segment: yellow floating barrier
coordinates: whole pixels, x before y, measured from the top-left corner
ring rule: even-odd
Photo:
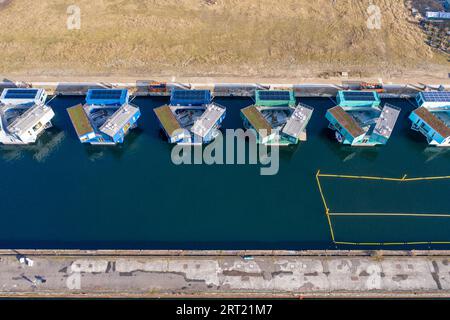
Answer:
[[[336,174],[322,174],[319,169],[316,174],[316,180],[325,210],[330,232],[331,238],[334,244],[339,245],[370,246],[390,246],[413,245],[450,244],[450,241],[416,241],[394,242],[360,242],[338,241],[335,238],[335,233],[333,228],[332,217],[347,216],[358,216],[362,217],[366,216],[374,217],[378,216],[382,217],[391,216],[419,217],[424,218],[429,217],[450,218],[450,214],[444,213],[366,213],[353,213],[331,212],[330,208],[328,207],[325,195],[320,181],[320,177],[331,178],[349,179],[372,180],[407,182],[418,181],[443,180],[447,179],[450,180],[450,176],[441,176],[425,177],[407,178],[407,174],[405,174],[400,178],[369,176],[340,175]]]

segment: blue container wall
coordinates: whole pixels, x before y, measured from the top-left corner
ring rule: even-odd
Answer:
[[[128,103],[128,97],[129,99],[128,90],[124,89],[123,90],[115,89],[89,89],[86,96],[86,104],[91,105],[116,105],[120,106],[125,104]],[[98,93],[102,93],[102,92],[106,93],[109,91],[120,91],[120,96],[118,99],[106,98],[100,99],[102,98],[93,98],[97,92]]]
[[[85,143],[91,143],[108,142],[112,142],[112,139],[108,137],[100,135],[96,135],[95,137],[84,142]]]
[[[88,137],[89,134],[94,133],[93,132],[80,136],[79,137],[80,142],[85,143],[89,142],[90,141]]]
[[[91,143],[108,142],[113,142],[112,138],[109,137],[105,135],[96,133],[94,132],[90,132],[92,133],[89,133],[80,137],[79,137],[81,142],[84,143]],[[93,133],[96,135],[92,138],[88,139],[88,135]],[[86,138],[87,139],[83,141],[82,138]]]
[[[123,128],[119,130],[113,138],[113,141],[117,143],[119,143],[123,142],[124,133]]]
[[[333,117],[331,113],[327,111],[326,116],[326,117],[329,121],[344,138],[351,144],[356,140],[345,128],[341,126],[337,120]]]
[[[442,143],[445,139],[430,126],[419,117],[416,113],[412,112],[409,117],[413,124],[422,129],[421,133],[425,135],[426,137],[439,143]]]
[[[169,137],[166,132],[166,135],[168,138],[169,143],[177,143],[182,141],[183,139],[178,136],[178,135],[173,137]]]
[[[417,93],[416,100],[417,104],[420,108],[423,105],[424,101],[422,97],[422,95],[420,92],[418,95]]]
[[[138,119],[140,116],[141,114],[139,109],[134,115],[127,123],[127,124],[119,130],[113,138],[113,141],[117,143],[123,143],[124,137],[127,132],[136,124]],[[128,128],[126,132],[125,133],[124,127],[126,127],[128,124]]]

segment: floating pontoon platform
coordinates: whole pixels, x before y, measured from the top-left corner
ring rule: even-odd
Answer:
[[[247,107],[241,110],[241,114],[246,128],[255,130],[257,134],[259,143],[273,145],[285,145],[296,144],[300,141],[306,141],[306,128],[314,109],[304,104],[296,104],[295,96],[293,90],[257,90],[255,93],[255,105]]]
[[[28,144],[36,142],[37,138],[43,131],[52,126],[51,121],[55,114],[51,108],[45,104],[47,95],[44,89],[12,88],[4,89],[0,97],[0,143],[5,144]]]
[[[111,144],[123,143],[125,136],[129,130],[137,126],[137,121],[141,114],[139,108],[130,104],[128,92],[126,89],[121,90],[115,89],[90,89],[87,94],[85,105],[77,105],[68,109],[69,115],[79,139],[83,143],[112,145]]]
[[[170,104],[153,109],[162,129],[166,135],[170,143],[195,144],[209,143],[216,137],[217,131],[224,119],[226,114],[226,108],[219,105],[211,101],[212,99],[211,94],[209,90],[172,90],[170,100]]]

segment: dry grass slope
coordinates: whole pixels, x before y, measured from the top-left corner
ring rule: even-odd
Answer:
[[[0,70],[3,74],[94,75],[146,75],[238,75],[270,77],[283,76],[316,76],[321,73],[348,70],[362,75],[383,74],[404,70],[449,69],[446,58],[434,52],[424,43],[424,38],[419,28],[409,21],[409,13],[401,0],[373,0],[382,8],[382,30],[369,30],[366,25],[368,4],[360,0],[279,0],[80,0],[76,1],[81,10],[81,30],[66,30],[67,6],[73,4],[73,0],[14,0],[0,11]]]

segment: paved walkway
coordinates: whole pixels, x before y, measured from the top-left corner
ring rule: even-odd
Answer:
[[[139,96],[153,96],[170,95],[171,88],[211,89],[216,97],[225,96],[254,96],[254,90],[259,89],[284,89],[289,88],[294,90],[297,96],[304,97],[335,97],[338,90],[349,89],[357,89],[357,86],[336,81],[328,83],[309,83],[285,84],[267,83],[263,84],[259,83],[224,83],[207,81],[207,83],[171,82],[166,83],[167,89],[164,93],[148,91],[150,82],[146,81],[136,82],[50,82],[16,82],[0,82],[0,89],[12,87],[19,85],[46,89],[49,94],[76,95],[85,95],[88,88],[126,88],[132,91],[133,94]],[[384,92],[381,97],[414,97],[420,91],[426,88],[438,89],[439,85],[433,85],[406,83],[399,83],[397,84],[384,84]],[[445,88],[448,89],[450,84],[444,83]]]
[[[251,260],[246,260],[241,257],[231,256],[123,256],[28,255],[34,262],[33,266],[22,265],[15,255],[0,255],[0,295],[51,296],[143,296],[154,297],[177,296],[227,296],[234,297],[251,293],[254,296],[346,296],[379,296],[395,294],[399,296],[417,295],[422,296],[450,296],[450,256],[386,256],[379,257],[359,256],[256,256]]]

